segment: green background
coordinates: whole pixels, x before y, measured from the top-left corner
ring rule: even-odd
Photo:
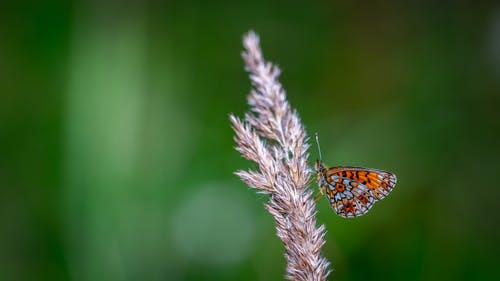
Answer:
[[[241,117],[248,108],[245,97],[251,87],[240,57],[242,35],[252,28],[260,34],[265,57],[283,69],[282,80],[292,106],[297,109],[310,135],[319,131],[326,165],[357,165],[389,170],[398,175],[398,184],[393,193],[360,218],[346,220],[334,214],[326,200],[319,201],[318,221],[328,228],[323,253],[332,264],[331,280],[499,280],[499,225],[500,89],[500,5],[491,1],[289,1],[92,1],[22,1],[0,4],[0,280],[280,280],[284,274],[283,246],[276,236],[272,217],[262,209],[267,198],[248,188],[232,172],[253,166],[235,151],[228,116],[232,112]],[[318,152],[312,146],[310,160],[315,161]]]

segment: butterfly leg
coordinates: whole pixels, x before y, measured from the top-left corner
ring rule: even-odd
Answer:
[[[324,195],[324,191],[323,188],[320,187],[319,189],[319,193],[315,196],[315,200],[316,204]]]
[[[307,181],[306,186],[310,186],[315,180],[316,182],[316,176],[314,175]]]

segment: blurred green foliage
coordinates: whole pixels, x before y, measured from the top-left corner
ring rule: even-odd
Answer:
[[[500,224],[498,220],[500,187],[493,176],[498,174],[500,119],[500,6],[492,1],[411,1],[361,2],[351,1],[254,1],[249,2],[221,1],[53,1],[2,3],[0,12],[0,280],[280,280],[284,273],[283,248],[275,234],[272,218],[262,207],[267,198],[249,189],[233,175],[233,171],[252,166],[236,153],[227,116],[231,111],[241,116],[247,107],[245,97],[250,87],[240,56],[242,34],[254,28],[261,36],[264,55],[283,69],[282,79],[293,107],[298,110],[310,133],[318,131],[321,137],[325,162],[330,165],[359,165],[389,170],[398,174],[398,186],[388,198],[375,205],[368,215],[347,221],[334,214],[325,199],[319,202],[318,220],[328,228],[324,253],[333,266],[332,280],[498,280]],[[317,157],[316,149],[311,149],[311,161]]]

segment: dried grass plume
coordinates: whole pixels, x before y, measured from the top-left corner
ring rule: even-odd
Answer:
[[[324,244],[325,226],[317,226],[315,202],[307,185],[312,173],[307,164],[309,146],[307,142],[306,132],[296,111],[291,109],[284,90],[278,79],[280,72],[278,67],[264,60],[259,44],[259,38],[253,31],[245,35],[243,42],[245,50],[242,54],[245,64],[245,69],[249,73],[253,88],[248,97],[248,103],[251,111],[245,114],[244,121],[230,114],[230,119],[235,133],[236,149],[247,159],[257,163],[258,170],[239,171],[235,172],[245,183],[259,192],[269,195],[269,201],[265,205],[265,209],[275,218],[277,234],[284,244],[286,263],[286,278],[290,280],[325,280],[329,273],[329,263],[321,254],[321,249]]]

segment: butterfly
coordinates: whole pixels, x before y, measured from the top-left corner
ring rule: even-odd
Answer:
[[[397,179],[395,174],[381,170],[368,168],[344,166],[325,167],[322,160],[316,160],[315,168],[317,175],[317,179],[321,194],[326,193],[331,205],[337,214],[345,218],[357,217],[363,215],[369,211],[374,203],[386,197],[395,187]],[[316,133],[316,141],[319,149],[319,143],[318,136]],[[320,151],[320,159],[322,158]]]

